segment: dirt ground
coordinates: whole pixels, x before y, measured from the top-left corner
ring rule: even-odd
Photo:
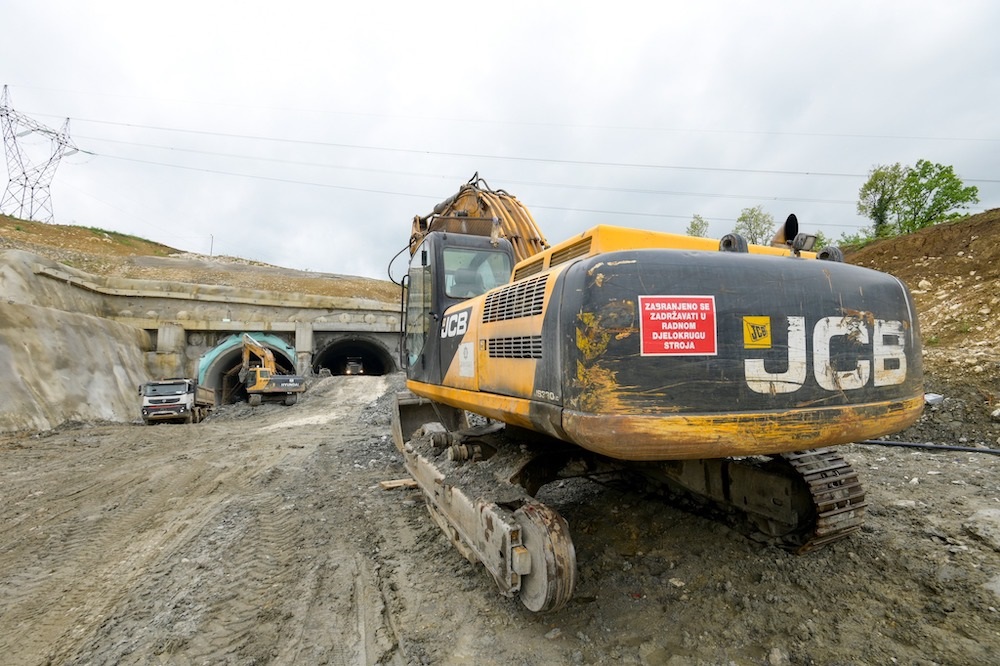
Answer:
[[[0,436],[0,591],[0,653],[8,664],[772,664],[996,664],[1000,641],[1000,456],[853,445],[843,450],[868,487],[868,519],[863,532],[830,548],[802,557],[761,545],[713,522],[646,497],[580,480],[544,490],[542,499],[568,518],[578,556],[578,586],[572,603],[557,613],[537,616],[499,595],[485,571],[464,561],[433,524],[415,490],[384,490],[378,483],[407,476],[390,437],[389,404],[402,377],[328,377],[315,382],[295,407],[231,405],[199,425],[73,424],[43,433]]]
[[[540,498],[568,519],[578,559],[576,595],[561,611],[538,616],[498,594],[487,572],[463,559],[432,522],[416,490],[384,490],[379,483],[408,476],[390,437],[390,405],[401,376],[314,379],[297,406],[227,406],[199,425],[68,423],[52,431],[0,434],[0,661],[5,664],[549,664],[738,665],[997,664],[1000,651],[1000,455],[1000,424],[993,420],[1000,376],[996,347],[997,279],[989,248],[999,247],[995,216],[954,230],[954,239],[925,238],[917,245],[874,246],[852,257],[856,263],[887,262],[910,285],[918,302],[926,348],[927,389],[943,398],[896,440],[961,445],[974,451],[942,451],[854,444],[841,448],[867,488],[868,516],[863,531],[826,549],[799,557],[751,540],[725,526],[633,492],[580,480],[544,488]]]

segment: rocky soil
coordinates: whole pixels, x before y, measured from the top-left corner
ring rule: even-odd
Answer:
[[[824,550],[798,557],[758,542],[715,522],[624,489],[579,480],[545,487],[541,498],[568,519],[579,563],[576,593],[567,608],[539,616],[500,596],[484,570],[463,560],[431,521],[418,494],[408,488],[384,489],[380,483],[407,476],[390,436],[389,407],[402,377],[332,377],[314,380],[297,406],[228,406],[201,424],[144,426],[134,423],[69,423],[50,431],[0,434],[0,656],[9,664],[639,664],[699,665],[996,664],[1000,648],[1000,427],[994,420],[1000,376],[996,344],[998,216],[993,213],[864,249],[849,260],[894,272],[912,287],[921,314],[928,390],[942,397],[899,441],[958,445],[971,450],[933,450],[855,444],[842,448],[868,489],[868,517],[863,531]]]

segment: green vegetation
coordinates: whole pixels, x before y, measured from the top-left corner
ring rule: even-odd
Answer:
[[[137,242],[148,243],[150,242],[138,237],[117,232],[103,229],[96,227],[84,227],[95,235],[110,238],[125,246],[133,246]]]
[[[709,224],[701,215],[695,213],[685,232],[687,236],[706,237],[707,235]]]
[[[857,212],[873,221],[872,228],[862,230],[856,234],[841,236],[842,245],[863,245],[870,240],[911,233],[928,226],[964,217],[961,211],[978,202],[978,189],[974,186],[967,186],[956,176],[952,167],[934,163],[921,159],[912,167],[897,164],[874,167],[859,192]]]
[[[744,208],[737,219],[733,232],[743,236],[749,244],[769,245],[774,234],[775,225],[773,216],[763,210],[761,205],[750,208]]]

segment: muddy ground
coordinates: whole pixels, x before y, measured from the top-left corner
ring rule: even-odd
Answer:
[[[72,424],[47,432],[0,435],[0,653],[4,664],[725,664],[996,664],[1000,643],[1000,456],[975,452],[940,452],[856,445],[842,449],[868,486],[868,519],[862,532],[825,550],[799,557],[754,541],[712,521],[620,489],[579,480],[543,489],[542,498],[568,518],[577,552],[578,582],[574,599],[559,612],[538,616],[499,596],[484,569],[468,563],[449,545],[413,489],[384,490],[379,482],[407,477],[390,435],[389,403],[400,376],[321,378],[294,407],[230,405],[199,425]],[[952,422],[936,408],[924,418],[924,429]]]

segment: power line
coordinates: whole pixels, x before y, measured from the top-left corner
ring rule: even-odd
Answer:
[[[704,198],[720,198],[831,204],[854,205],[856,201],[846,200],[760,195],[731,194],[628,188],[560,183],[550,183],[535,181],[523,181],[506,179],[505,182],[512,184],[549,188],[612,192],[632,194],[644,194],[660,196],[680,196]],[[446,179],[454,179],[454,176],[338,165],[325,163],[254,156],[250,155],[174,147],[93,137],[83,137],[91,140],[195,154],[238,159],[253,160],[278,164],[358,171],[383,174]],[[88,151],[90,155],[109,157],[120,159],[133,159]],[[157,163],[163,166],[175,166],[167,163]]]
[[[867,178],[869,174],[830,172],[740,168],[734,167],[716,167],[603,161],[597,160],[574,160],[555,158],[511,156],[401,148],[298,139],[293,139],[176,128],[89,119],[77,119],[77,122],[87,122],[106,125],[234,139],[250,140],[334,148],[340,148],[386,152],[478,159],[486,159],[586,166],[728,173],[741,173],[771,175],[850,178]],[[1000,183],[1000,179],[963,178],[963,182],[976,183]]]
[[[102,157],[157,166],[222,175],[250,178],[281,183],[320,187],[339,190],[436,200],[440,200],[441,196],[411,193],[387,190],[356,187],[309,181],[304,181],[211,169],[164,163],[134,158],[97,154]],[[691,219],[690,215],[678,215],[662,213],[651,213],[624,211],[613,211],[538,205],[533,204],[531,208],[622,216],[632,216],[662,218]],[[859,228],[859,225],[827,224],[826,226],[850,228]],[[737,221],[729,218],[711,218],[712,221]],[[789,201],[807,202],[809,199],[789,199]],[[531,185],[538,184],[523,182],[522,184]],[[555,183],[548,186],[559,187]],[[778,198],[772,198],[771,200],[785,200]],[[829,203],[842,203],[836,200]],[[614,188],[602,188],[610,190]]]
[[[293,107],[250,105],[222,102],[212,102],[201,100],[167,99],[144,96],[46,88],[33,86],[17,86],[21,88],[58,92],[144,100],[159,103],[163,102],[209,106],[316,114],[439,122],[553,128],[610,130],[667,133],[718,134],[801,137],[806,138],[839,138],[869,140],[929,141],[942,142],[1000,142],[1000,138],[951,136],[942,136],[821,132],[796,132],[776,130],[754,130],[699,128],[563,123],[522,120],[497,120],[493,119],[411,115],[320,109],[306,109]]]
[[[512,156],[402,148],[310,140],[282,138],[167,127],[86,119],[75,119],[75,121],[132,128],[235,139],[262,141],[333,148],[341,148],[373,151],[479,159],[487,159],[585,166],[714,172],[747,173],[775,175],[788,175],[857,178],[866,178],[867,174],[841,173],[833,172],[755,169],[728,167],[714,167],[604,161],[596,160],[574,160],[555,158]]]

